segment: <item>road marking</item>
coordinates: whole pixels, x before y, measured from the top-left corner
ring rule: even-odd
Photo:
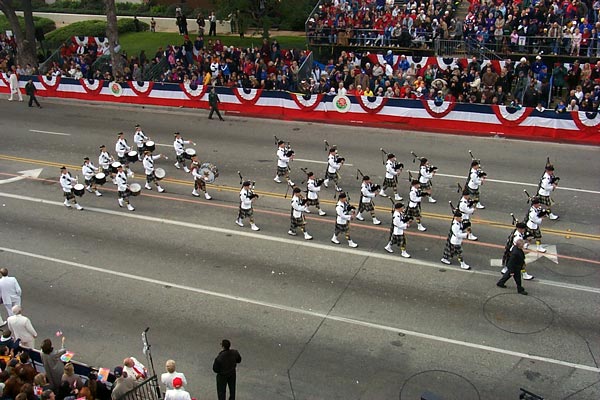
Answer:
[[[600,368],[586,365],[529,354],[455,339],[408,330],[386,325],[368,322],[339,315],[334,315],[253,299],[179,284],[107,269],[105,265],[101,268],[93,266],[10,248],[0,247],[0,250],[5,252],[37,259],[70,266],[107,275],[111,275],[156,285],[163,287],[167,286],[186,291],[233,301],[314,317],[379,330],[397,333],[401,333],[405,335],[438,342],[456,345],[495,353],[544,362],[548,363],[597,373],[600,372]]]
[[[487,178],[484,181],[489,182],[517,185],[521,186],[538,187],[538,184],[527,183],[521,182],[517,182],[502,180],[498,180]],[[557,186],[557,189],[571,191],[581,192],[595,194],[600,194],[600,191],[588,190],[576,188],[571,188],[567,187]],[[456,175],[436,173],[435,176],[440,176],[445,177],[456,178],[466,180],[466,175]],[[415,174],[419,174],[419,171],[409,171]]]
[[[155,143],[155,146],[168,147],[174,148],[173,147],[173,145],[171,144],[163,144]]]
[[[4,184],[13,182],[18,181],[29,178],[38,178],[42,171],[43,171],[43,167],[38,169],[37,169],[21,171],[17,172],[22,175],[18,176],[15,176],[11,178],[0,180],[0,184]]]
[[[568,235],[574,238],[579,238],[589,240],[600,241],[600,236],[592,234],[570,231],[566,231],[544,228],[544,233],[550,235],[563,236]],[[4,155],[0,155],[0,159],[23,162],[37,165],[54,166],[59,167],[64,165],[68,168],[77,169],[81,166],[43,161]],[[513,225],[492,221],[475,218],[472,220],[478,224],[490,225],[490,227],[499,228],[514,229]],[[209,186],[221,191],[239,193],[239,188],[225,185],[219,185],[209,184]],[[429,218],[446,221],[450,221],[450,216],[441,214],[423,212],[422,215]],[[162,182],[173,183],[186,186],[193,186],[193,182],[185,180],[170,178],[165,178]],[[255,190],[256,193],[265,196],[276,198],[283,198],[283,194],[265,191]],[[486,244],[482,242],[476,242],[476,244],[490,247],[503,248],[503,246],[491,244]],[[320,199],[322,204],[336,205],[336,202],[327,199]],[[375,210],[388,213],[390,208],[377,206],[376,205]],[[414,233],[418,236],[437,238],[443,237],[424,234]],[[574,260],[587,262],[589,260],[565,256],[562,257]],[[384,230],[384,228],[364,226],[362,227],[378,230]],[[600,264],[600,261],[591,261],[589,262]],[[261,210],[257,212],[269,213],[269,212]],[[321,219],[308,217],[310,219],[319,220]],[[13,175],[6,173],[0,173],[3,175]],[[280,215],[280,213],[270,213],[274,215]],[[181,198],[176,200],[183,201]],[[46,181],[51,180],[39,179]]]
[[[36,130],[31,129],[28,131],[36,133],[41,133],[53,135],[66,136],[70,136],[72,135],[68,133],[54,132],[50,131]]]
[[[196,229],[197,230],[262,240],[298,246],[302,246],[315,249],[380,259],[435,269],[447,268],[445,265],[416,259],[401,259],[397,256],[381,253],[374,253],[370,251],[351,249],[343,246],[302,241],[234,229],[223,228],[155,217],[112,210],[86,206],[84,210],[126,218]],[[600,294],[600,288],[589,287],[559,282],[536,279],[536,283],[573,290]],[[0,197],[15,199],[56,206],[64,209],[64,204],[60,202],[8,193],[0,192]],[[472,270],[466,271],[458,268],[454,269],[450,268],[449,271],[460,273],[470,273],[498,277],[497,272]],[[144,196],[161,197],[157,195],[144,194]],[[218,205],[227,208],[238,208],[225,205]],[[185,202],[195,202],[191,198]],[[594,262],[594,260],[585,260],[589,262]],[[381,228],[386,231],[390,230]]]
[[[310,163],[327,164],[329,163],[326,161],[311,160],[298,158],[294,158],[294,161],[306,162]],[[344,163],[344,166],[353,166],[353,164],[349,163]]]

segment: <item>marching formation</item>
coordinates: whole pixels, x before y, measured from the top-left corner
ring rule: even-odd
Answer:
[[[368,214],[374,226],[382,223],[376,216],[374,199],[378,197],[390,199],[392,217],[388,241],[384,248],[388,253],[394,253],[393,245],[399,246],[401,257],[410,258],[405,233],[414,223],[422,233],[428,229],[423,225],[421,212],[423,202],[436,203],[432,195],[433,180],[438,170],[427,158],[417,156],[412,150],[413,163],[419,162],[417,178],[408,170],[408,206],[401,202],[399,179],[404,169],[404,164],[397,161],[396,155],[381,148],[384,179],[381,185],[375,183],[358,168],[356,178],[361,180],[357,207],[352,205],[349,192],[342,188],[340,171],[345,165],[345,158],[339,155],[337,146],[332,146],[325,140],[325,149],[328,153],[324,178],[318,178],[314,172],[301,168],[305,176],[299,187],[292,181],[290,174],[295,152],[289,143],[275,136],[277,164],[274,182],[287,184],[286,199],[291,188],[289,235],[296,236],[301,232],[305,240],[312,240],[313,236],[309,234],[305,215],[311,213],[310,208],[314,207],[320,217],[328,215],[320,206],[319,195],[333,182],[334,197],[337,201],[335,208],[335,225],[331,243],[340,244],[341,234],[351,248],[359,247],[349,234],[352,221],[364,221]],[[140,195],[142,186],[128,181],[135,176],[130,166],[141,161],[145,176],[145,190],[152,190],[154,185],[159,193],[166,191],[159,182],[166,176],[165,169],[155,167],[155,161],[169,158],[162,154],[154,154],[157,144],[136,124],[133,137],[137,150],[132,150],[122,132],[118,132],[115,144],[116,160],[101,144],[97,168],[86,155],[82,164],[83,184],[62,166],[59,180],[65,197],[64,206],[84,210],[77,200],[87,191],[101,197],[99,188],[107,182],[108,176],[117,187],[117,205],[135,211],[129,197]],[[496,284],[503,288],[508,279],[513,275],[519,293],[527,294],[521,285],[521,279],[529,280],[534,278],[525,269],[524,259],[520,261],[522,249],[527,248],[532,240],[535,244],[534,251],[547,252],[541,243],[542,236],[540,228],[544,218],[555,220],[560,218],[551,211],[551,194],[557,187],[560,178],[554,175],[554,167],[548,159],[535,196],[524,191],[531,205],[522,222],[512,216],[515,227],[507,241],[502,261],[502,279]],[[461,196],[456,207],[450,202],[452,220],[444,248],[441,263],[450,265],[455,256],[462,269],[470,269],[464,258],[462,244],[464,240],[477,241],[478,237],[473,234],[472,218],[476,211],[486,209],[481,200],[481,188],[487,177],[479,161],[469,149],[471,160],[464,185],[457,184]],[[206,185],[214,183],[219,174],[215,165],[208,162],[200,162],[195,150],[185,146],[195,142],[184,140],[180,132],[175,132],[173,146],[176,161],[174,167],[192,175],[194,188],[191,194],[198,198],[203,191],[205,199],[212,200]],[[249,219],[251,230],[260,231],[254,220],[254,203],[260,196],[254,191],[256,182],[244,178],[238,170],[240,180],[239,209],[235,224],[244,227],[244,220]]]

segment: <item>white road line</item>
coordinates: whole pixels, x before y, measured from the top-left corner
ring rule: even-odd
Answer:
[[[36,133],[41,133],[53,135],[66,136],[70,136],[72,135],[68,133],[54,132],[50,131],[36,130],[31,129],[28,131]]]
[[[508,184],[533,187],[538,187],[538,184],[500,180],[486,178],[486,182],[490,182]],[[600,194],[600,191],[588,190],[584,189],[564,187],[558,186],[557,189],[563,190],[580,192],[596,194]],[[466,179],[466,175],[455,175],[436,173],[435,177],[436,176],[455,178],[462,179],[460,183],[462,184]],[[410,171],[414,174],[418,174],[420,171]]]
[[[155,143],[156,146],[166,147],[170,147],[173,148],[173,145],[171,144],[163,144]]]
[[[162,287],[167,286],[186,291],[233,301],[314,317],[379,330],[397,333],[401,333],[405,335],[438,342],[456,345],[495,353],[544,362],[557,365],[598,373],[600,369],[596,367],[534,355],[510,350],[433,335],[360,320],[339,315],[331,315],[299,308],[237,296],[159,280],[137,275],[110,270],[103,266],[102,268],[32,253],[10,248],[0,247],[1,251],[70,266],[107,275],[111,275],[157,285]]]
[[[401,263],[436,269],[444,268],[453,272],[492,276],[497,279],[500,272],[471,270],[467,271],[457,268],[448,267],[442,264],[424,261],[411,258],[407,259],[385,253],[375,253],[364,250],[351,249],[343,245],[324,244],[318,243],[272,236],[235,229],[222,228],[148,216],[137,213],[127,213],[119,211],[86,206],[84,210],[126,218],[142,220],[143,221],[184,227],[198,230],[218,233],[287,244],[294,246],[300,246],[339,253],[386,260]],[[536,279],[534,283],[572,290],[600,294],[600,288],[590,287],[552,281]],[[0,192],[0,197],[10,198],[55,206],[64,208],[64,203],[8,193]]]
[[[298,158],[294,158],[294,161],[306,162],[310,163],[327,164],[329,163],[327,161],[311,160]],[[353,164],[348,163],[344,163],[345,166],[353,166]]]

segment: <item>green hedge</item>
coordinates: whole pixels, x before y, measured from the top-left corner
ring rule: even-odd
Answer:
[[[43,29],[44,33],[48,33],[56,29],[56,25],[55,22],[49,19],[45,18],[38,17],[34,17],[34,25],[37,29],[38,27]],[[13,30],[9,22],[5,15],[1,14],[0,17],[0,31],[3,32],[7,30]],[[18,17],[20,25],[23,30],[25,29],[25,23],[23,17]]]
[[[46,40],[52,45],[50,46],[58,47],[73,36],[105,36],[107,24],[106,20],[91,20],[87,21],[82,21],[73,23],[59,29],[57,29],[46,36]],[[135,27],[134,20],[128,18],[126,19],[119,19],[117,23],[119,35],[128,32],[135,32]],[[149,29],[149,25],[139,20],[140,31],[146,31]]]

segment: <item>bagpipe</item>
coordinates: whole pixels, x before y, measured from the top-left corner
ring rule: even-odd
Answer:
[[[528,231],[530,230],[526,229],[523,235],[524,240],[528,240],[534,236]],[[510,213],[510,215],[512,219],[512,225],[515,226],[520,222],[514,215],[513,213]],[[523,221],[524,223],[527,221]],[[511,236],[512,238],[512,233]],[[511,243],[512,245],[512,240]]]
[[[424,197],[431,196],[431,192],[422,190],[419,188],[416,193],[417,193],[417,196],[422,197]],[[411,191],[412,189],[412,183],[414,179],[413,175],[412,175],[411,171],[408,171],[408,178],[410,189]]]
[[[387,161],[387,157],[389,153],[385,150],[382,148],[380,148],[380,150],[382,154],[382,163],[385,167]],[[404,168],[404,164],[402,163],[395,162],[393,169],[396,171],[400,170]]]
[[[334,160],[336,164],[342,164],[345,162],[345,158],[340,156],[337,152],[337,148],[336,145],[330,145],[327,140],[324,140],[325,146],[325,151],[329,152],[331,150],[335,150],[335,155]]]
[[[468,207],[471,208],[478,202],[472,199],[469,199],[468,203]],[[459,182],[457,182],[457,193],[464,193],[463,187],[461,186]]]
[[[276,146],[279,146],[280,141],[281,142],[285,142],[284,151],[284,153],[286,157],[290,157],[294,155],[295,153],[291,146],[290,142],[288,141],[286,142],[280,139],[275,135],[274,135]]]
[[[468,219],[467,221],[463,220],[462,222],[461,220],[461,230],[466,232],[471,233],[471,223]],[[449,205],[451,209],[453,217],[451,224],[451,229],[452,227],[452,223],[454,222],[454,218],[457,213],[462,213],[458,207],[454,207],[451,200],[450,202],[449,200]]]
[[[250,182],[250,190],[249,188],[247,195],[246,193],[247,198],[251,199],[251,200],[255,198],[258,199],[259,195],[254,192],[256,182],[254,181],[247,180],[247,182]],[[244,181],[244,179],[240,171],[237,171],[238,175],[240,179],[240,185],[243,185]]]
[[[478,169],[477,171],[477,175],[479,178],[483,178],[487,177],[487,173],[481,169],[481,160],[474,157],[474,156],[471,150],[468,150],[469,153],[471,157],[471,161],[473,162],[477,162],[477,163],[480,167],[479,171]],[[471,171],[471,166],[468,171],[465,187],[467,185],[470,179]]]
[[[411,152],[412,157],[413,155],[413,164],[418,159],[420,163],[424,161],[422,160],[426,160],[426,158],[417,156],[412,150]],[[438,167],[431,165],[426,165],[426,171],[429,173],[431,173],[438,170]]]
[[[373,193],[381,190],[381,185],[370,183],[367,187],[369,191]],[[365,176],[360,169],[357,168],[356,180],[357,179],[358,181],[360,176],[361,180]]]
[[[552,163],[550,162],[550,158],[548,157],[547,156],[546,163],[544,170],[544,174],[543,172],[542,175],[540,179],[540,182],[538,186],[538,191],[541,186],[541,182],[547,169],[551,167],[553,168],[554,167]],[[558,184],[559,180],[560,182],[560,177],[553,175],[551,176],[550,177],[550,184]]]
[[[541,218],[545,217],[550,215],[551,211],[545,208],[540,207],[537,212],[537,216]],[[523,190],[523,191],[527,197],[528,198],[527,203],[532,203],[532,205],[535,199],[539,202],[539,198],[536,196],[532,196],[528,193],[526,189]],[[529,212],[527,212],[527,215],[529,215]]]
[[[313,184],[317,187],[319,187],[324,183],[325,179],[321,178],[315,178],[314,181],[316,182]],[[303,168],[299,168],[308,176],[302,182],[301,180],[301,184],[305,184],[308,180],[309,175],[310,176],[307,168],[301,167]]]
[[[410,216],[409,216],[405,213],[401,213],[401,221],[405,223],[409,223],[415,220],[414,219],[414,218]],[[391,213],[393,215],[395,211],[396,202],[391,198],[389,196],[388,198],[392,204]]]

